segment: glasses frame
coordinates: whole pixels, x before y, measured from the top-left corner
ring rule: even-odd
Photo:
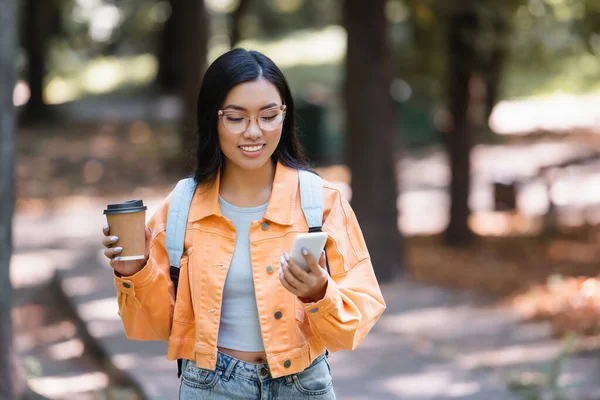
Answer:
[[[275,128],[270,130],[272,131],[276,129],[283,124],[286,115],[287,107],[284,103],[283,105],[269,108],[261,111],[257,117],[252,117],[248,115],[243,112],[235,110],[231,110],[243,114],[247,117],[247,122],[245,127],[243,131],[239,132],[233,132],[227,128],[226,124],[223,121],[223,117],[228,110],[218,110],[218,117],[226,130],[233,134],[242,134],[246,132],[252,121],[256,121],[260,129],[264,130],[261,125],[259,121],[260,115],[261,113],[273,110],[278,109],[282,111],[282,119],[279,125]]]

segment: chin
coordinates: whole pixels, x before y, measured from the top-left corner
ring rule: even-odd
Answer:
[[[271,154],[267,157],[261,157],[254,159],[245,159],[237,157],[235,158],[230,158],[229,161],[234,164],[238,167],[246,171],[253,171],[258,170],[265,166],[268,163],[272,162]]]

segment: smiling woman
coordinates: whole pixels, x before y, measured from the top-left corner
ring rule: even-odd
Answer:
[[[119,302],[119,311],[129,338],[143,340],[167,340],[169,344],[167,358],[183,360],[179,399],[252,399],[262,392],[265,398],[335,400],[327,352],[355,348],[377,321],[385,306],[358,222],[348,203],[336,187],[311,174],[295,133],[293,100],[286,80],[277,66],[262,53],[237,49],[223,54],[206,71],[198,97],[198,149],[188,217],[181,220],[185,235],[177,288],[170,277],[169,251],[173,238],[171,231],[167,242],[166,220],[178,216],[168,206],[181,203],[177,196],[170,195],[148,223],[145,259],[136,261],[119,260],[118,237],[110,236],[110,227],[104,227],[106,254],[114,270]],[[299,266],[288,254],[297,235],[308,231],[309,206],[319,210],[309,228],[326,232],[327,240],[324,252],[315,258],[305,248],[302,252],[308,271]],[[318,186],[302,187],[307,178],[320,182]]]

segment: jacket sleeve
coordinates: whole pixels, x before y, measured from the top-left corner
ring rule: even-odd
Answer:
[[[174,294],[174,286],[170,277],[170,265],[165,243],[166,235],[166,219],[169,197],[165,202],[146,224],[152,231],[149,259],[143,269],[131,276],[125,277],[114,276],[114,281],[117,291],[119,314],[122,320],[128,338],[138,340],[168,340],[172,324],[173,312],[175,303]]]
[[[324,217],[323,230],[328,233],[326,249],[331,274],[329,278],[325,296],[317,302],[305,304],[305,311],[310,320],[312,331],[330,351],[355,349],[368,333],[385,310],[386,306],[374,272],[370,257],[359,225],[355,215],[349,204],[337,190],[328,213]]]

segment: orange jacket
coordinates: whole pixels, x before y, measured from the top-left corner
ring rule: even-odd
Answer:
[[[270,199],[262,221],[254,221],[250,229],[251,263],[263,342],[272,376],[277,377],[300,372],[326,350],[354,349],[371,329],[386,307],[374,273],[368,251],[354,213],[340,192],[324,180],[324,216],[323,231],[328,234],[326,248],[331,273],[325,297],[316,303],[304,303],[281,285],[278,274],[280,255],[290,251],[296,234],[307,232],[308,227],[301,209],[297,172],[278,163]],[[149,261],[144,268],[132,276],[114,279],[118,295],[119,312],[128,338],[140,340],[168,340],[168,359],[186,358],[195,361],[199,367],[214,370],[216,366],[217,343],[223,287],[234,250],[236,234],[233,224],[222,216],[218,202],[219,182],[214,185],[201,185],[196,189],[189,212],[176,302],[174,296],[174,286],[170,278],[168,254],[165,248],[166,220],[170,195],[147,224],[152,230]]]

